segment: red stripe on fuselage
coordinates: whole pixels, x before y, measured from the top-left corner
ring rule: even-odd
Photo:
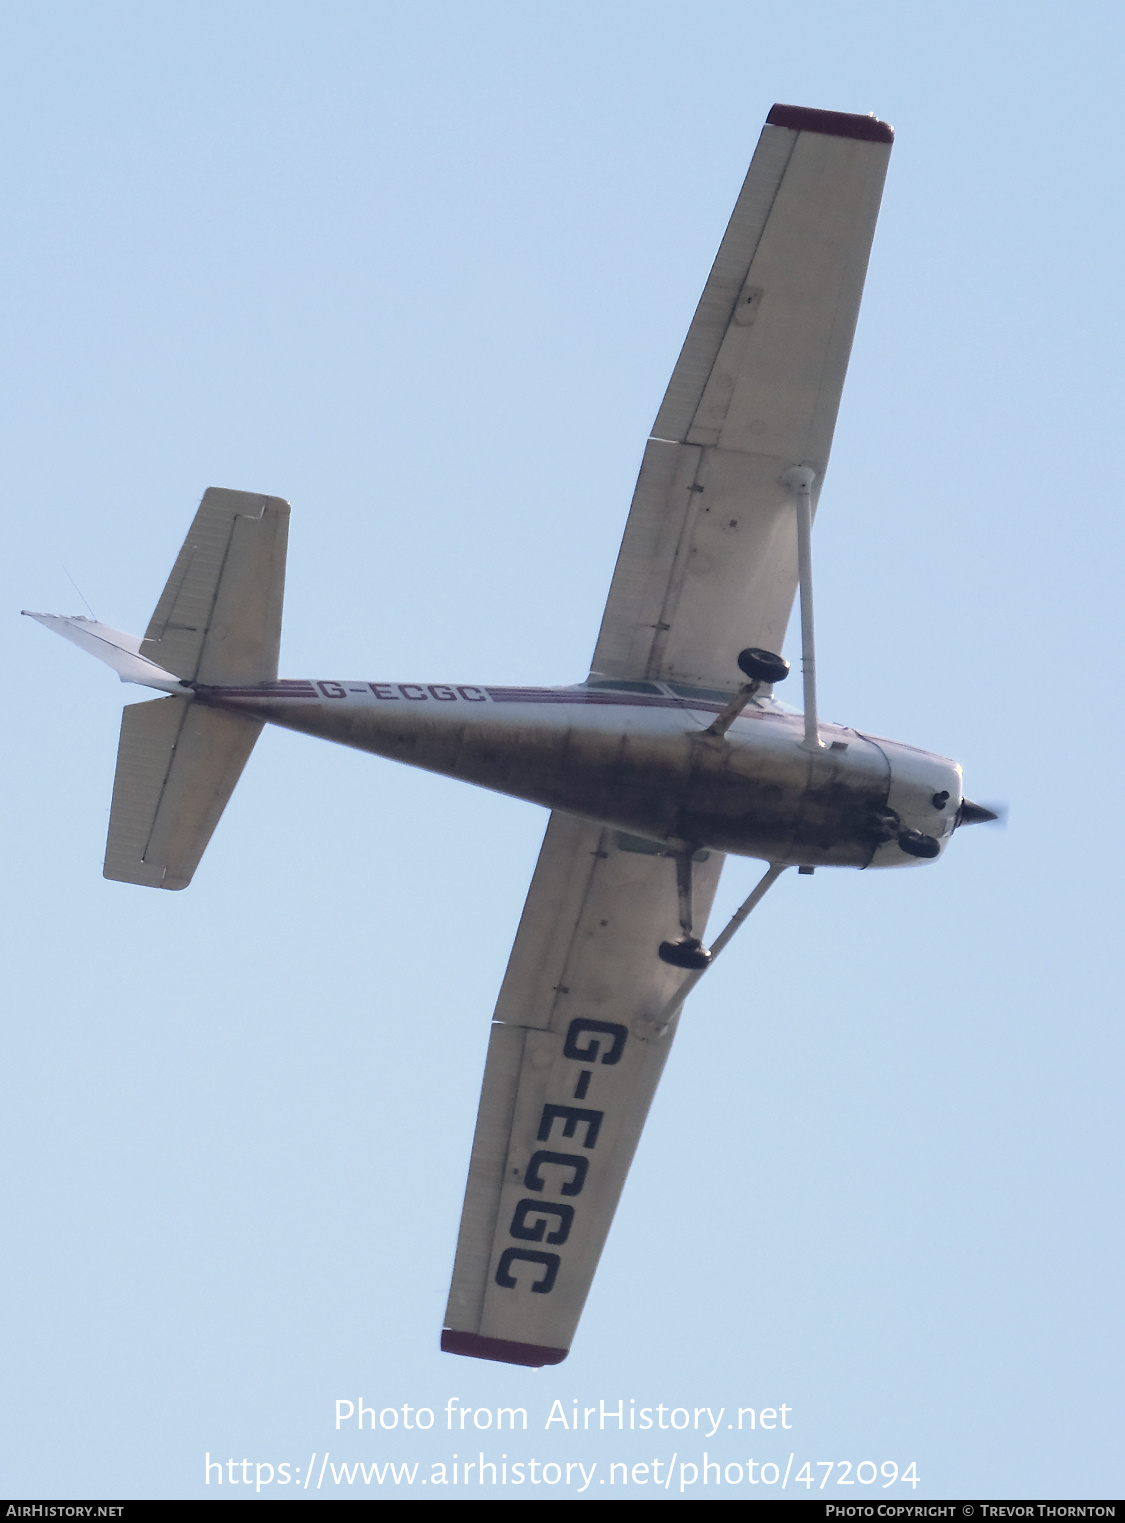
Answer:
[[[607,690],[509,688],[473,686],[473,691],[487,696],[490,702],[504,704],[536,704],[684,709],[719,714],[725,705],[713,700],[666,694],[641,694]],[[201,695],[222,698],[267,700],[297,698],[321,699],[323,695],[312,682],[292,680],[241,687],[200,687]],[[413,702],[429,700],[428,684],[368,683],[365,689],[410,687]],[[335,702],[357,691],[354,686],[333,678],[331,685],[345,690],[333,697]],[[404,701],[397,692],[380,701]],[[467,699],[461,701],[481,702],[481,698]],[[457,685],[441,684],[455,691]],[[450,702],[448,696],[439,701]]]

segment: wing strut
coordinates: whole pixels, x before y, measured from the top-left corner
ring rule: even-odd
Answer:
[[[658,1034],[664,1033],[682,1005],[714,960],[733,938],[735,934],[789,864],[772,862],[763,876],[710,947],[707,960],[701,967],[691,971],[665,1005],[656,1020],[655,1027]]]
[[[798,561],[801,617],[805,731],[802,747],[808,750],[817,751],[824,749],[819,734],[817,719],[811,549],[811,489],[817,474],[806,466],[794,466],[783,475],[782,481],[793,493],[796,500],[798,539]]]

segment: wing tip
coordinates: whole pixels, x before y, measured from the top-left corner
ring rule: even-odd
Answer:
[[[441,1351],[465,1356],[535,1368],[559,1364],[567,1357],[569,1350],[536,1345],[483,1336],[479,1334],[444,1328],[441,1335]]]
[[[851,114],[775,103],[766,119],[768,125],[784,127],[799,131],[806,131],[879,143],[890,144],[894,142],[894,128],[889,124],[871,115]]]

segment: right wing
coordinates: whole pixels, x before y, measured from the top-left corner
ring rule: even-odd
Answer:
[[[874,118],[775,105],[771,111],[647,445],[592,664],[592,674],[605,678],[679,681],[731,690],[738,685],[737,653],[746,646],[780,650],[798,582],[794,500],[779,478],[794,464],[815,470],[814,507],[827,462],[893,136],[892,128]]]
[[[674,861],[643,842],[557,812],[551,816],[498,1002],[488,1052],[442,1345],[446,1351],[535,1366],[560,1362],[568,1351],[674,1033],[675,1020],[662,1029],[659,1013],[687,975],[661,962],[655,953],[659,939],[679,937]],[[723,862],[721,854],[698,854],[694,885],[697,935],[704,928]]]

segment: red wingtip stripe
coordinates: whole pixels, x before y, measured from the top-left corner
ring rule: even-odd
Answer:
[[[471,1357],[537,1368],[561,1363],[567,1356],[569,1350],[534,1345],[489,1337],[467,1332],[444,1329],[441,1335],[441,1349],[446,1352]]]
[[[871,115],[850,114],[781,104],[774,104],[767,118],[767,124],[798,130],[888,144],[894,142],[894,130],[892,126]]]

